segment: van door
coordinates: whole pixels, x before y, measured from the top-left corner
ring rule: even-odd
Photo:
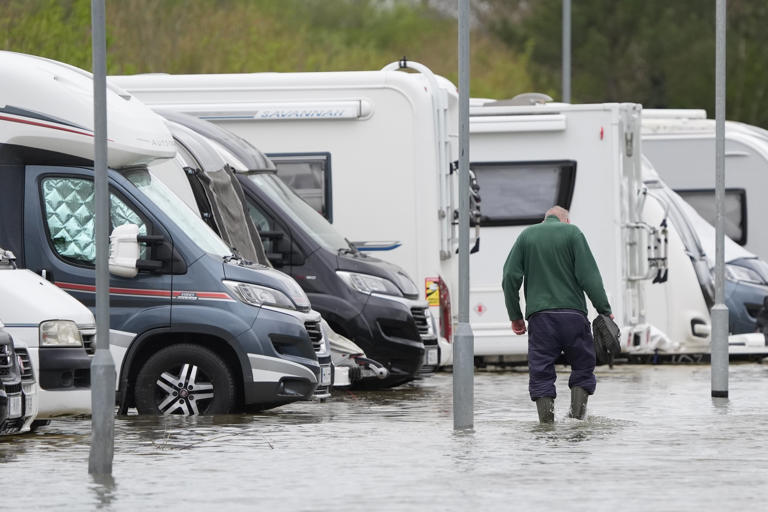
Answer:
[[[25,235],[25,254],[28,267],[39,273],[45,271],[49,279],[93,310],[95,303],[95,288],[94,201],[93,172],[89,169],[46,166],[26,166],[24,227]],[[110,328],[135,333],[134,322],[141,311],[142,330],[169,325],[172,283],[170,274],[141,272],[134,278],[110,277]],[[117,226],[130,223],[138,225],[140,234],[160,234],[170,241],[170,236],[146,210],[135,203],[129,193],[110,179],[110,232]],[[145,247],[141,258],[149,259]]]
[[[304,256],[295,246],[290,230],[282,223],[276,220],[276,216],[248,195],[246,195],[246,208],[260,236],[267,258],[275,268],[290,275],[292,267],[298,264],[303,264]]]

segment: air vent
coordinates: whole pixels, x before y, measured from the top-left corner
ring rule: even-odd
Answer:
[[[28,382],[30,381],[34,382],[34,375],[31,361],[30,357],[26,348],[17,348],[16,352],[21,362],[22,366],[21,371],[21,375],[22,381]]]
[[[323,336],[321,328],[320,322],[305,322],[305,327],[309,336],[313,348],[316,354],[324,353],[323,341],[322,343]]]
[[[420,336],[423,337],[428,336],[430,333],[429,324],[427,316],[427,310],[423,308],[412,308],[411,311],[413,317]]]

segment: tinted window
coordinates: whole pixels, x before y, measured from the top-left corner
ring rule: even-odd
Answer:
[[[548,209],[555,205],[570,208],[575,178],[576,163],[572,161],[559,162],[510,162],[476,163],[471,164],[471,169],[475,172],[478,183],[482,209],[481,226],[500,226],[534,224],[541,221]]]
[[[746,216],[746,191],[742,189],[727,189],[725,197],[725,232],[728,237],[741,245],[745,245],[747,241]],[[679,195],[687,202],[708,222],[714,226],[716,221],[716,212],[715,193],[714,189],[699,189],[695,190],[675,190]]]

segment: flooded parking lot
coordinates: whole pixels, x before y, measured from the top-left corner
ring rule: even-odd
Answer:
[[[475,382],[475,430],[467,433],[452,433],[451,375],[445,372],[422,382],[383,392],[341,392],[327,403],[299,403],[257,415],[189,419],[130,417],[116,420],[114,484],[95,484],[87,474],[89,420],[62,420],[29,435],[0,439],[0,474],[3,478],[3,509],[101,510],[212,510],[387,510],[462,510],[474,505],[496,510],[764,510],[768,503],[768,452],[764,442],[768,420],[768,365],[742,364],[731,366],[730,400],[710,399],[710,367],[702,365],[623,366],[598,372],[598,392],[590,403],[588,421],[565,419],[568,405],[567,374],[559,373],[555,426],[538,426],[535,407],[527,395],[527,374],[523,371],[477,372]]]

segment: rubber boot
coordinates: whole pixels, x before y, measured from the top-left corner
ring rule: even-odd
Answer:
[[[550,397],[537,398],[536,403],[539,420],[541,424],[545,424],[554,423],[554,398]]]
[[[587,403],[589,395],[587,391],[582,387],[574,386],[571,390],[571,405],[569,413],[569,417],[582,420],[586,417]]]

